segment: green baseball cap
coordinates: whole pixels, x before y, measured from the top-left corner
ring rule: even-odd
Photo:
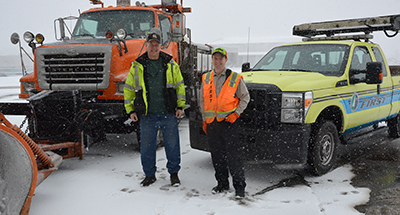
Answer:
[[[219,53],[226,57],[227,57],[227,52],[224,48],[218,47],[219,48],[215,48],[212,53],[213,56],[215,53]]]

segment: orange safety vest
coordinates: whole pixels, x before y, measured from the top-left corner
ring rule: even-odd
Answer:
[[[226,116],[235,111],[239,103],[239,99],[235,95],[240,79],[243,78],[240,74],[232,71],[230,75],[226,80],[223,85],[218,97],[217,99],[214,81],[214,70],[203,75],[203,89],[204,105],[204,109],[206,121],[209,124],[213,122],[215,117],[219,123],[224,120]]]

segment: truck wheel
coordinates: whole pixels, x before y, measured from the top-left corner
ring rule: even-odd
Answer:
[[[400,112],[396,117],[392,118],[387,121],[388,131],[389,136],[393,138],[399,138],[400,136]]]
[[[313,133],[310,144],[309,148],[308,159],[308,163],[311,168],[311,173],[315,175],[322,175],[330,171],[335,164],[337,160],[338,154],[338,145],[340,141],[338,135],[337,129],[334,123],[330,121],[324,121],[317,123],[316,129]]]

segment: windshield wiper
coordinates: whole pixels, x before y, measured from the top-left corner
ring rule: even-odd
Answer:
[[[96,37],[92,34],[81,34],[79,35],[74,35],[77,37],[86,37],[88,36],[94,38]]]
[[[282,69],[278,71],[293,71],[308,72],[313,72],[309,70],[299,69]]]
[[[269,69],[250,69],[252,70],[248,70],[251,71],[272,71]]]
[[[147,37],[144,35],[137,35],[134,33],[128,33],[127,35],[131,37],[131,38],[135,38],[144,39]]]

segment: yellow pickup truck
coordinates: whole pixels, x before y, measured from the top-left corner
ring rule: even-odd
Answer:
[[[282,45],[271,49],[252,69],[248,63],[243,64],[242,73],[251,96],[251,100],[246,110],[240,117],[242,129],[239,136],[244,144],[244,154],[248,159],[275,164],[282,164],[309,165],[311,172],[316,175],[321,175],[330,171],[334,166],[340,154],[339,144],[346,144],[346,136],[361,129],[387,121],[389,136],[396,138],[400,136],[400,78],[397,67],[392,70],[398,74],[393,75],[380,46],[371,42],[373,31],[384,31],[389,36],[395,36],[400,28],[400,15],[368,18],[348,20],[317,23],[310,23],[294,26],[292,34],[304,37],[303,42]],[[190,124],[191,146],[196,149],[209,150],[203,136],[198,131],[200,125],[197,117],[191,117]],[[354,32],[364,32],[364,35],[354,35]],[[388,31],[394,31],[396,34],[389,35]]]

